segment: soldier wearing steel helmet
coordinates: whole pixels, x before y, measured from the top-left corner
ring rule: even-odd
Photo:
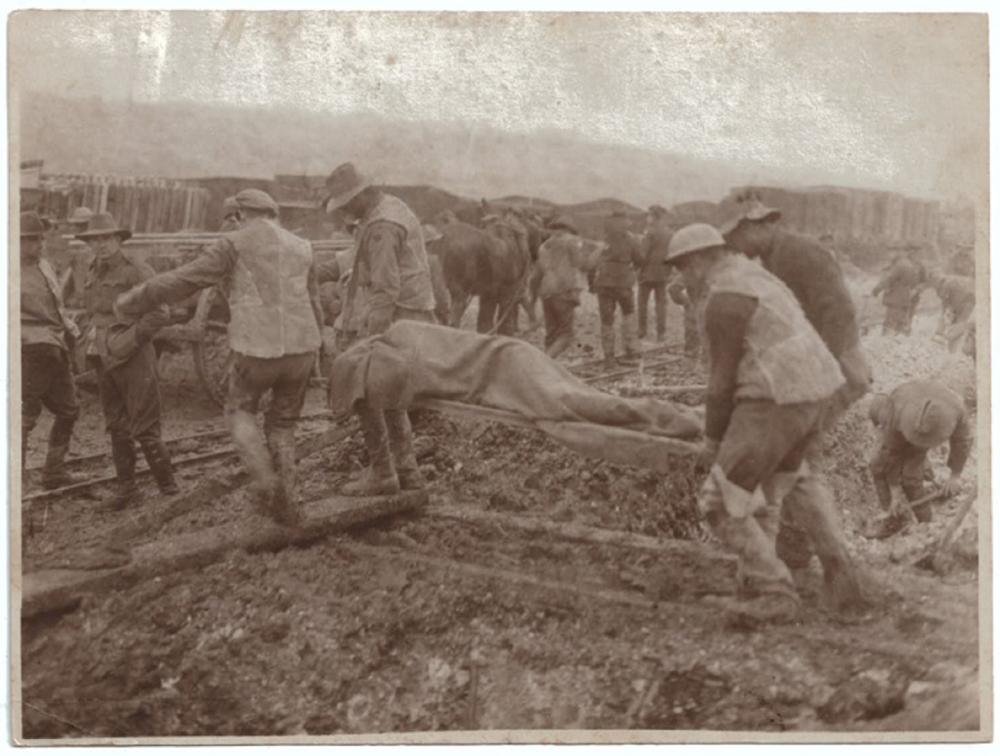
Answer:
[[[889,394],[877,394],[869,406],[869,417],[880,435],[878,448],[870,463],[870,470],[880,505],[887,515],[866,534],[868,538],[887,538],[900,531],[907,522],[902,510],[893,503],[891,485],[899,483],[908,502],[913,502],[924,498],[924,470],[929,450],[945,443],[949,444],[948,467],[952,473],[942,486],[942,494],[953,495],[960,490],[960,478],[970,453],[972,438],[963,400],[938,380],[914,380],[902,383]],[[929,522],[932,518],[931,502],[924,502],[911,508],[918,522]]]
[[[302,513],[297,502],[294,433],[321,339],[322,316],[316,279],[314,255],[311,244],[282,228],[278,222],[279,206],[265,191],[247,188],[234,197],[241,219],[240,229],[223,235],[191,262],[157,276],[118,298],[117,309],[123,313],[141,313],[164,303],[181,300],[204,288],[223,283],[230,305],[229,342],[235,356],[226,403],[226,414],[234,442],[254,480],[254,497],[258,507],[282,525],[299,525]],[[263,436],[257,427],[256,416],[262,396],[270,391],[272,401],[265,413]]]
[[[803,526],[821,559],[833,602],[844,609],[862,603],[860,585],[833,508],[831,496],[805,459],[805,451],[820,428],[827,401],[845,383],[840,367],[804,315],[793,294],[780,280],[745,257],[728,251],[721,233],[708,224],[693,224],[680,229],[671,240],[667,261],[679,268],[689,288],[705,290],[703,325],[710,360],[702,463],[711,470],[698,500],[715,535],[740,557],[740,570],[748,598],[723,602],[738,618],[765,621],[789,621],[797,615],[800,605],[791,572],[777,554],[775,540],[782,508],[795,507],[794,520]],[[799,488],[802,495],[790,496]]]

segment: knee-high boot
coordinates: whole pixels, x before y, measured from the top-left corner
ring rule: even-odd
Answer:
[[[391,495],[399,492],[400,484],[393,462],[389,439],[389,434],[383,412],[369,407],[365,403],[360,403],[358,414],[369,457],[369,466],[359,479],[345,484],[340,491],[345,495],[354,496],[368,496]]]
[[[73,484],[78,480],[70,475],[65,467],[65,457],[68,451],[75,420],[71,419],[57,418],[54,422],[50,433],[46,458],[42,476],[42,486],[47,489],[52,489]],[[26,445],[22,445],[22,455]]]
[[[295,453],[294,428],[281,427],[270,431],[267,441],[279,482],[273,504],[272,515],[277,522],[284,525],[295,526],[301,524],[302,516],[297,493],[297,474]]]
[[[173,496],[179,494],[180,490],[176,482],[169,453],[161,438],[144,438],[139,441],[141,449],[161,493],[167,496]]]
[[[136,454],[133,439],[127,436],[111,436],[112,457],[116,473],[115,492],[108,505],[117,512],[122,510],[139,497],[139,490],[135,480]]]
[[[387,410],[384,414],[388,434],[389,445],[401,490],[419,490],[425,488],[425,482],[418,466],[413,443],[412,426],[405,410]]]

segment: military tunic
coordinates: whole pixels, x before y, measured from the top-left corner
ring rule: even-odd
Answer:
[[[157,370],[157,358],[152,341],[156,332],[170,321],[165,307],[136,319],[120,319],[113,313],[115,298],[154,275],[148,265],[119,252],[108,259],[95,258],[91,264],[83,295],[84,303],[89,319],[89,329],[85,337],[87,360],[98,371],[98,387],[107,429],[113,438],[123,441],[158,442],[161,435],[161,401]]]
[[[915,501],[924,495],[924,467],[929,449],[914,444],[907,440],[900,428],[902,413],[931,401],[942,409],[941,423],[946,430],[942,435],[949,439],[948,467],[956,476],[962,472],[970,454],[972,437],[964,406],[960,397],[941,383],[929,380],[907,381],[894,389],[875,420],[880,432],[880,444],[870,463],[872,477],[881,506],[887,510],[891,507],[891,484],[899,483],[908,501]],[[914,510],[919,519],[929,519],[929,505]]]
[[[64,315],[54,274],[43,258],[36,264],[23,264],[20,277],[20,296],[22,413],[22,456],[27,446],[27,439],[37,423],[43,407],[49,410],[55,418],[50,437],[50,449],[68,446],[74,424],[79,414],[79,406],[70,367],[68,347],[76,328]]]
[[[292,427],[300,414],[320,337],[321,312],[312,245],[280,227],[276,222],[259,218],[222,237],[191,262],[151,278],[119,302],[120,310],[142,312],[170,301],[178,301],[207,286],[222,284],[228,293],[231,316],[228,330],[230,346],[237,356],[230,379],[226,411],[243,410],[255,414],[262,394],[272,389],[272,401],[265,418],[267,428]]]
[[[642,251],[642,264],[639,274],[638,301],[638,328],[640,338],[645,337],[647,330],[647,319],[649,299],[652,294],[654,298],[657,337],[660,341],[664,338],[666,330],[666,286],[671,274],[665,260],[672,234],[670,227],[663,223],[657,223],[651,227],[643,240]]]
[[[905,257],[899,256],[892,264],[882,279],[871,293],[875,296],[883,295],[883,303],[886,309],[883,325],[883,332],[907,333],[914,288],[919,284],[920,274],[918,267]]]
[[[728,255],[709,273],[704,319],[710,365],[705,424],[705,437],[717,443],[717,455],[699,503],[717,537],[740,555],[742,573],[756,591],[794,593],[790,572],[774,550],[779,521],[785,508],[799,508],[795,521],[801,521],[826,565],[847,565],[850,560],[841,534],[837,531],[829,496],[805,461],[806,450],[820,430],[825,404],[845,381],[837,363],[802,312],[793,294],[778,278],[741,256]]]

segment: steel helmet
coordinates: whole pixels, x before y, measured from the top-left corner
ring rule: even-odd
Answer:
[[[724,246],[725,240],[719,231],[714,227],[705,223],[695,223],[683,227],[674,234],[669,244],[666,262],[672,262],[684,256],[697,251]]]

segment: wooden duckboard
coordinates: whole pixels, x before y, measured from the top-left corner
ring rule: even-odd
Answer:
[[[227,553],[236,550],[256,551],[281,549],[290,545],[318,540],[332,533],[424,506],[428,499],[426,491],[413,491],[387,497],[360,498],[336,496],[307,503],[305,507],[305,525],[298,529],[284,528],[256,515],[205,530],[170,537],[132,549],[132,560],[122,567],[94,570],[70,569],[51,569],[25,574],[21,586],[21,617],[30,617],[41,613],[72,608],[88,593],[121,589],[150,578],[176,571],[204,566],[220,560]]]

